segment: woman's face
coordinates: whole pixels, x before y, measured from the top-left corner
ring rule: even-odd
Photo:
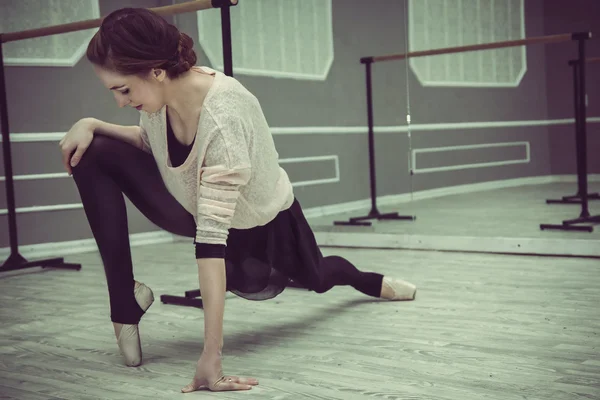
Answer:
[[[164,71],[158,70],[152,70],[146,80],[134,75],[123,75],[113,71],[108,70],[94,64],[94,71],[105,87],[112,92],[119,107],[129,106],[145,112],[152,113],[159,111],[164,105],[162,88],[160,84],[163,80],[165,75]]]

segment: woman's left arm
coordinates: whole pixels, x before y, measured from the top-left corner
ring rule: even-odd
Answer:
[[[259,383],[257,379],[248,377],[224,376],[222,370],[223,325],[226,284],[225,261],[221,258],[202,258],[197,260],[199,281],[204,311],[204,347],[196,368],[196,372],[192,382],[181,390],[185,393],[205,389],[216,391],[248,390]]]
[[[243,387],[237,382],[229,381],[223,376],[222,367],[223,327],[224,308],[226,288],[225,261],[221,258],[197,258],[199,286],[202,298],[204,313],[204,347],[196,368],[196,372],[192,382],[182,389],[184,393],[202,389],[217,390],[233,390],[247,389],[251,387]]]
[[[234,147],[223,134],[217,134],[210,142],[204,158],[199,166],[197,230],[196,239],[196,256],[198,268],[198,277],[204,312],[204,347],[196,368],[196,373],[191,383],[181,390],[188,392],[200,389],[207,389],[215,391],[238,390],[246,390],[259,383],[256,379],[224,376],[222,372],[223,326],[226,285],[225,250],[228,233],[235,210],[240,187],[246,184],[250,179],[251,169],[246,147],[243,143],[242,129],[239,124],[229,123],[228,128],[237,131],[238,141]]]
[[[202,258],[197,260],[199,284],[202,299],[205,318],[204,319],[204,344],[203,353],[220,357],[222,353],[223,343],[223,324],[226,284],[225,263],[223,258]]]

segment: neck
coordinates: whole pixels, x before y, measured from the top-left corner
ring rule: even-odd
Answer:
[[[202,104],[210,88],[212,80],[212,76],[204,73],[199,73],[193,70],[189,70],[178,78],[172,81],[168,91],[166,105],[169,111],[169,114],[183,122],[197,119],[202,108]]]

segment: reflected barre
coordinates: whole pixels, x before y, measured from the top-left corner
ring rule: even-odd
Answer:
[[[581,33],[572,33],[535,37],[523,39],[497,42],[493,42],[481,44],[452,47],[411,52],[400,54],[380,56],[366,57],[361,58],[361,63],[370,62],[376,62],[398,60],[410,58],[444,54],[457,53],[472,51],[485,50],[512,47],[526,45],[548,43],[556,43],[565,42],[582,38],[590,39],[592,36],[591,32],[583,32]]]
[[[70,23],[16,32],[4,33],[0,33],[0,42],[3,43],[46,36],[71,32],[95,28],[100,26],[104,18],[101,18]],[[152,8],[148,8],[162,16],[166,16],[215,8],[219,8],[237,5],[238,0],[193,0],[180,4]]]
[[[372,71],[374,63],[382,61],[405,60],[410,58],[476,51],[513,47],[536,44],[548,44],[575,41],[577,45],[578,58],[568,63],[573,66],[575,96],[575,133],[576,145],[578,194],[569,198],[576,197],[581,205],[581,212],[579,218],[562,221],[561,225],[551,224],[541,224],[540,229],[555,229],[592,232],[593,228],[589,225],[577,226],[583,223],[600,223],[600,216],[590,216],[588,205],[587,180],[586,108],[580,105],[586,104],[585,78],[586,64],[600,62],[600,57],[586,58],[585,42],[592,38],[592,33],[584,31],[504,41],[410,52],[407,44],[406,53],[402,54],[364,57],[360,58],[361,64],[365,65],[368,130],[369,172],[371,200],[371,209],[367,215],[352,217],[347,221],[334,221],[334,225],[372,226],[368,220],[415,220],[416,216],[400,215],[396,212],[383,214],[378,211],[376,181],[372,83]],[[409,159],[409,172],[411,179],[415,172]],[[410,127],[410,110],[407,108],[407,122]],[[410,128],[407,133],[410,150]],[[408,87],[408,72],[406,78]]]
[[[600,57],[589,57],[591,58],[586,58],[585,61],[586,64],[591,64],[600,62]],[[570,60],[568,63],[569,66],[577,65],[579,62],[579,60],[577,59],[572,59],[574,60]]]

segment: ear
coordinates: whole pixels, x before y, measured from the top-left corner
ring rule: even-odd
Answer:
[[[151,73],[151,77],[159,82],[163,82],[166,77],[166,71],[163,69],[152,69]]]

